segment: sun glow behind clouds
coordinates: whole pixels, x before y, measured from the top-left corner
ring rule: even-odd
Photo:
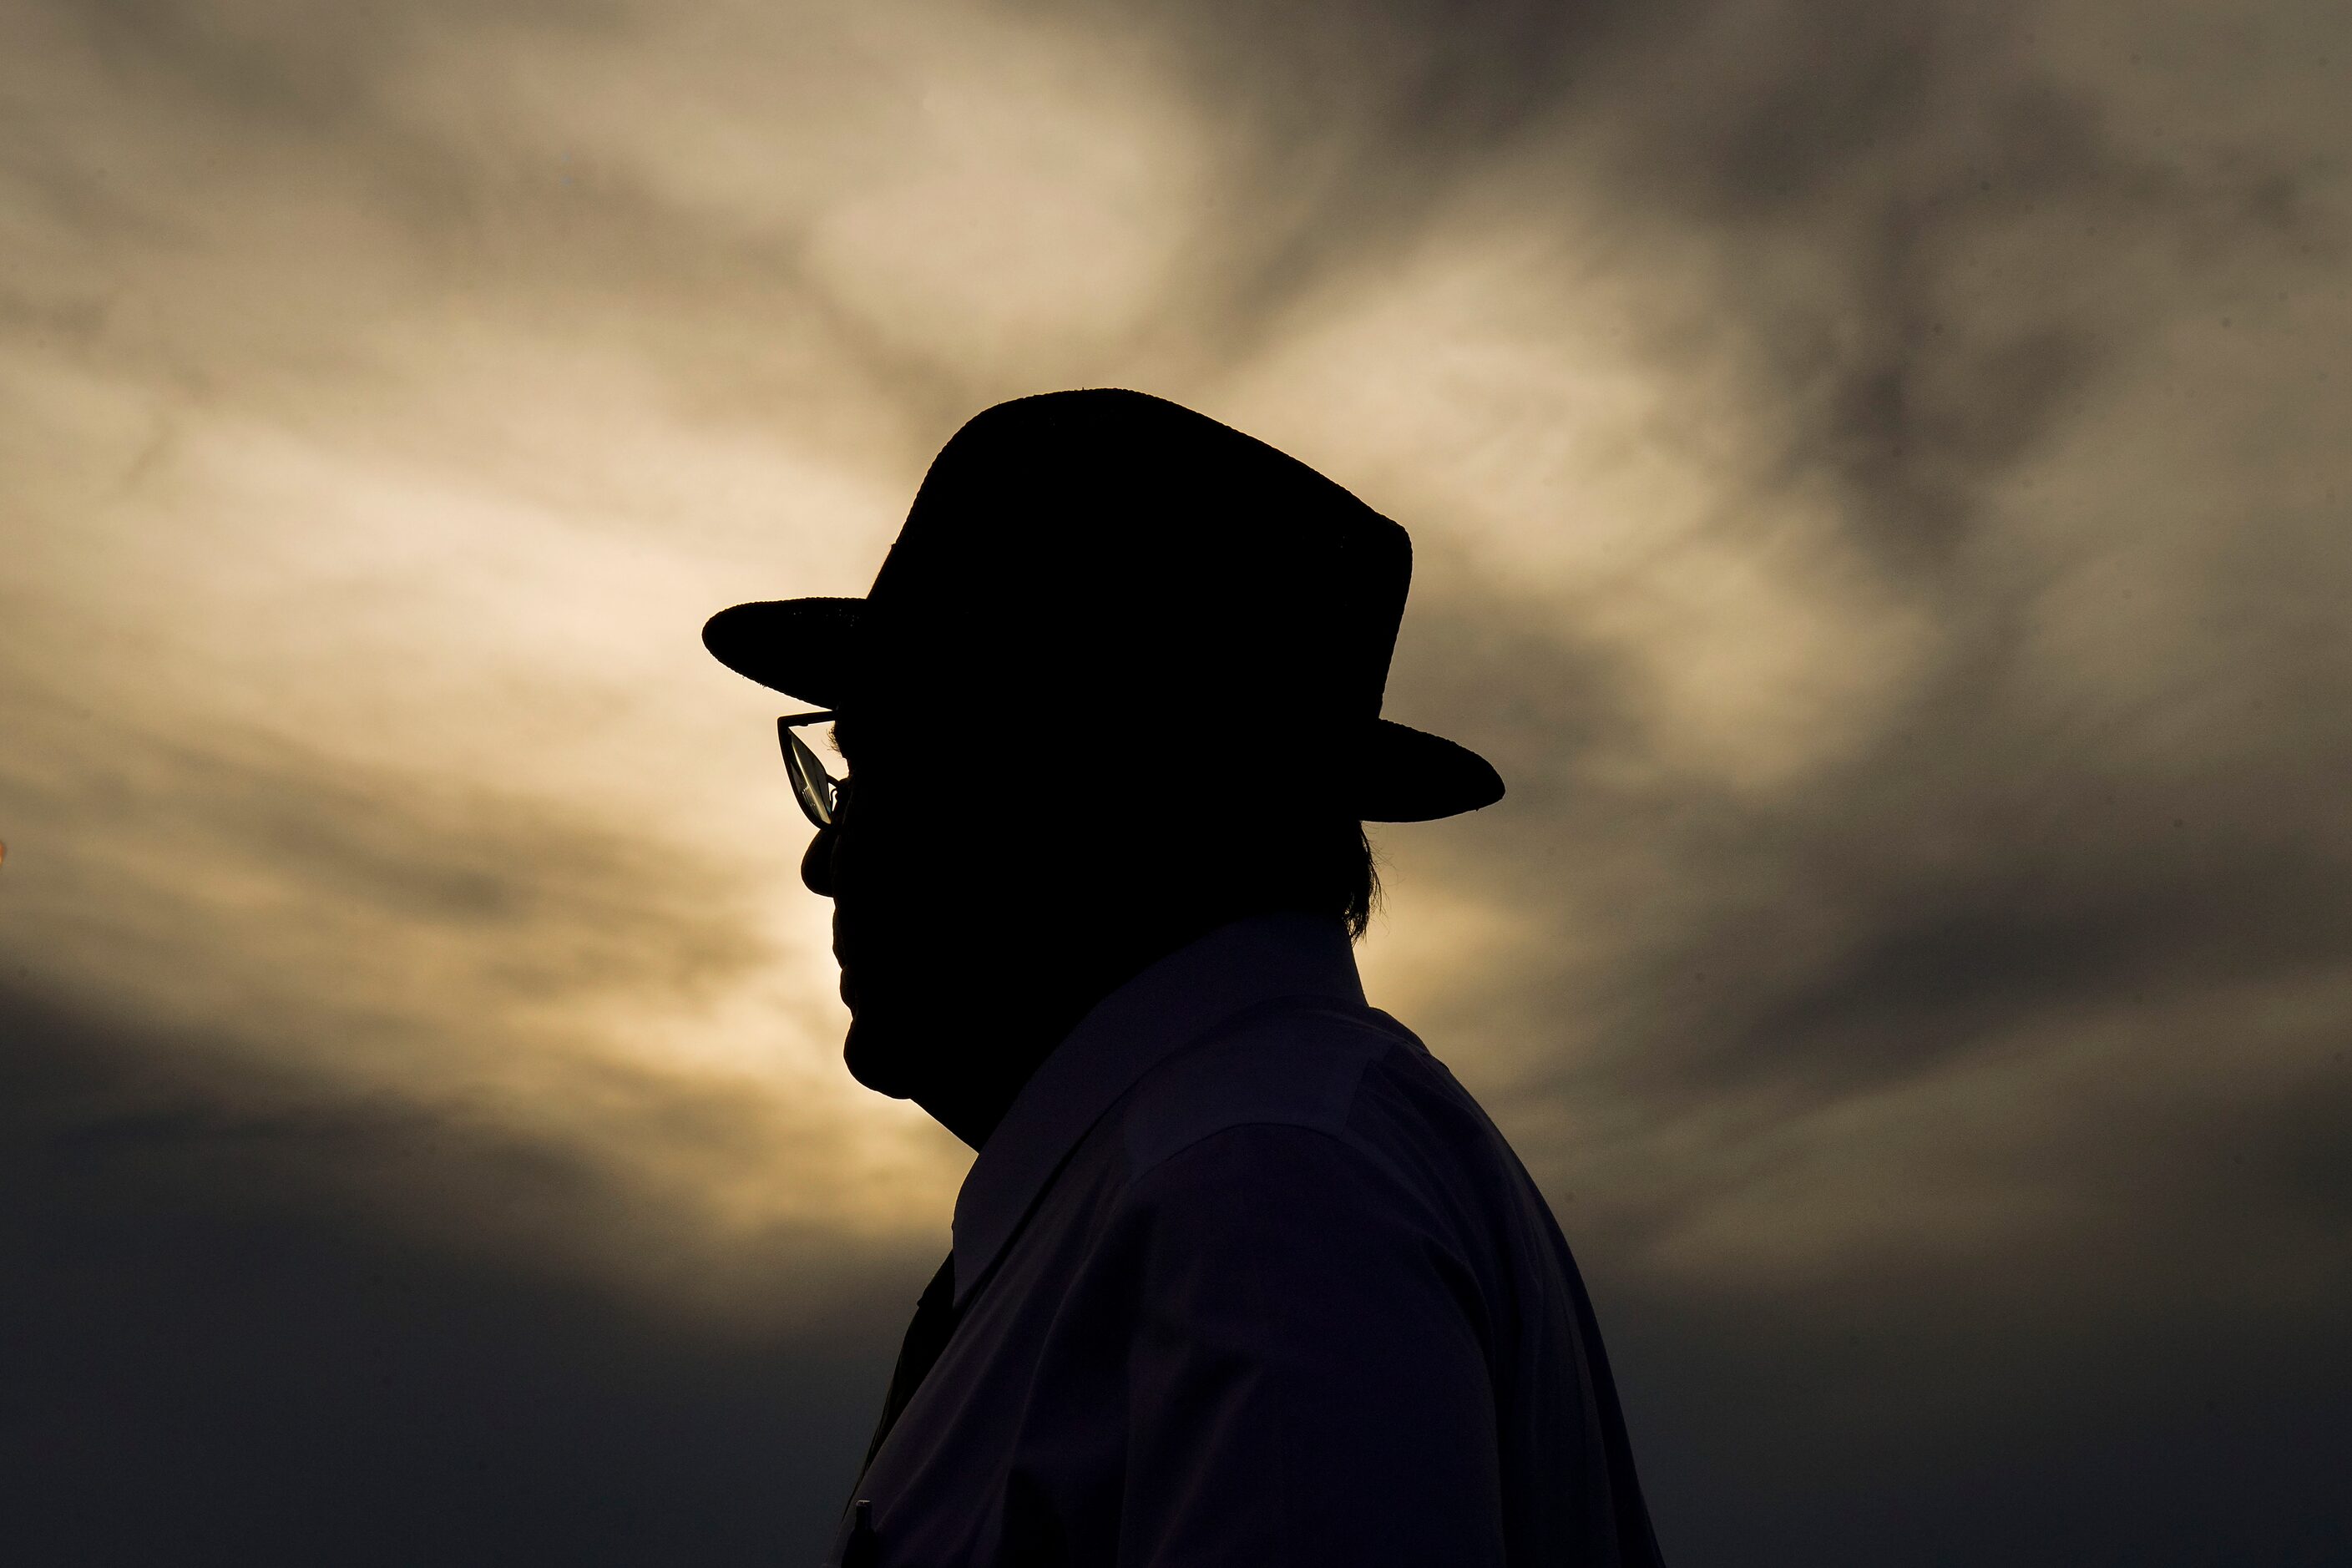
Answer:
[[[559,39],[485,18],[396,48],[322,138],[264,139],[247,91],[182,80],[173,116],[143,116],[79,39],[43,40],[80,89],[60,112],[109,124],[111,175],[146,226],[105,235],[37,220],[60,316],[89,298],[83,332],[15,331],[0,351],[16,451],[5,773],[34,869],[11,868],[13,950],[43,981],[226,1050],[288,1061],[349,1090],[453,1108],[563,1143],[736,1235],[785,1223],[883,1237],[940,1226],[963,1153],[915,1112],[862,1092],[842,1072],[824,910],[796,881],[804,828],[785,796],[766,721],[778,701],[709,662],[695,635],[709,612],[739,597],[862,590],[930,450],[979,396],[958,388],[958,359],[1001,377],[1135,331],[1186,234],[1200,163],[1164,91],[1030,29],[874,7],[850,17],[639,18],[662,37],[592,31]]]

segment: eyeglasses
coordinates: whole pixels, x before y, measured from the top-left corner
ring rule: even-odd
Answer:
[[[847,785],[845,781],[834,779],[814,751],[795,734],[796,727],[834,721],[838,715],[831,710],[782,716],[777,721],[780,743],[797,803],[809,821],[819,829],[832,828],[836,824]]]

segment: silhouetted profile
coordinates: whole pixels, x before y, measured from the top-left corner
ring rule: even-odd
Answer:
[[[840,1568],[1654,1563],[1658,1560],[1591,1310],[1564,1241],[1537,1188],[1479,1107],[1404,1026],[1365,1003],[1351,954],[1375,889],[1362,822],[1435,819],[1497,801],[1502,781],[1472,752],[1378,717],[1411,571],[1405,531],[1306,466],[1203,416],[1135,392],[1082,391],[1021,399],[978,415],[939,454],[867,597],[740,605],[712,618],[703,635],[719,659],[819,710],[779,721],[793,789],[818,830],[802,875],[834,903],[851,1072],[874,1089],[915,1100],[979,1152],[955,1206],[952,1255],[923,1294],[830,1561]],[[830,719],[849,773],[837,787],[798,731]]]

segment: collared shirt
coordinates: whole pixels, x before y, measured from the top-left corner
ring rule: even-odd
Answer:
[[[872,1536],[857,1549],[885,1568],[1217,1568],[1655,1564],[1657,1557],[1592,1312],[1564,1240],[1534,1184],[1475,1100],[1407,1029],[1365,1003],[1348,940],[1338,922],[1277,914],[1235,921],[1155,964],[1101,1002],[1042,1065],[979,1153],[957,1199],[953,1242],[954,1332],[857,1486]],[[831,1561],[840,1563],[852,1531],[847,1515]]]

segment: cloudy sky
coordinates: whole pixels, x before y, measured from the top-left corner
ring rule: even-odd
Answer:
[[[1078,4],[15,0],[0,16],[0,1468],[45,1561],[400,1563],[814,1562],[962,1173],[961,1145],[842,1072],[823,907],[793,874],[806,837],[772,754],[775,700],[706,658],[700,621],[737,599],[862,591],[937,446],[987,403],[1062,385],[1129,384],[1183,401],[1310,460],[1413,531],[1419,567],[1386,711],[1487,752],[1512,793],[1475,819],[1381,831],[1390,904],[1361,952],[1370,986],[1486,1100],[1544,1184],[1595,1289],[1664,1546],[1677,1563],[2320,1563],[2352,1554],[2336,1483],[2352,1461],[2352,637],[2350,12],[2313,0],[2063,0]]]

